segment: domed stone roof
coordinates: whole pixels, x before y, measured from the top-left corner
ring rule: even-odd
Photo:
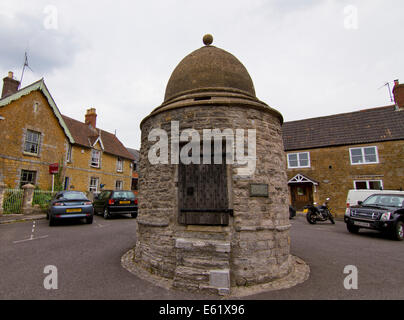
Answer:
[[[173,72],[167,84],[165,95],[165,102],[173,98],[189,93],[197,92],[203,89],[217,89],[222,91],[228,89],[232,91],[240,91],[251,96],[255,97],[255,89],[251,78],[248,72],[241,62],[236,57],[224,50],[211,45],[213,38],[206,36],[204,38],[205,46],[196,50],[184,58],[178,65]]]

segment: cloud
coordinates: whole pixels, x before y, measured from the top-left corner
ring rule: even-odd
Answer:
[[[117,1],[52,0],[58,12],[58,29],[45,29],[44,22],[51,12],[43,12],[50,2],[46,0],[26,1],[5,0],[0,3],[0,72],[4,77],[12,69],[21,70],[25,49],[29,47],[29,62],[35,73],[27,72],[24,76],[24,86],[43,76],[62,113],[83,121],[86,107],[96,107],[100,127],[111,132],[117,129],[118,136],[125,145],[138,148],[140,144],[139,124],[142,119],[163,102],[165,87],[174,68],[185,56],[202,46],[202,36],[206,33],[214,34],[214,45],[234,54],[245,66],[253,79],[258,98],[280,111],[288,121],[381,106],[390,103],[387,88],[377,89],[388,81],[403,77],[404,63],[400,56],[404,48],[398,39],[404,3],[396,0],[306,0],[220,0],[197,1],[193,0]],[[344,26],[344,8],[348,5],[357,6],[359,22],[357,30],[347,30]]]
[[[53,8],[51,6],[45,7],[43,12],[38,12],[31,14],[23,12],[0,11],[0,42],[2,45],[0,52],[0,69],[9,70],[22,67],[24,60],[24,52],[28,52],[30,66],[38,76],[42,76],[60,67],[66,67],[71,64],[75,56],[84,46],[82,41],[73,32],[64,30],[60,28],[57,16],[57,11],[45,10]],[[50,16],[54,13],[54,17]]]

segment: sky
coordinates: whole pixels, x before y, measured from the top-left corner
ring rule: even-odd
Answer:
[[[0,78],[5,77],[12,70],[16,79],[20,80],[26,51],[30,68],[25,70],[22,87],[43,78],[62,114],[84,122],[85,111],[92,106],[97,110],[97,127],[116,134],[126,147],[140,149],[140,121],[163,102],[166,85],[174,68],[187,55],[202,46],[203,34],[213,34],[213,44],[235,55],[247,69],[253,81],[258,98],[280,112],[286,121],[291,121],[384,106],[392,104],[386,83],[390,81],[392,89],[394,79],[404,79],[404,59],[400,56],[404,50],[400,26],[404,12],[404,2],[399,0],[216,0],[212,1],[180,0],[133,1],[117,0],[55,1],[1,0],[0,8]]]

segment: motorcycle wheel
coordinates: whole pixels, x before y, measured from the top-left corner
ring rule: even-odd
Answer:
[[[307,221],[311,224],[316,224],[317,220],[315,214],[313,214],[313,213],[309,211],[306,216]]]
[[[334,223],[335,225],[335,222],[332,216],[330,214],[329,219],[333,225]]]

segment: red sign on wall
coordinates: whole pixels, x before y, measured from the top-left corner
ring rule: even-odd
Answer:
[[[53,163],[55,164],[50,164],[49,167],[49,173],[52,174],[57,174],[59,170],[59,164],[57,163]]]

